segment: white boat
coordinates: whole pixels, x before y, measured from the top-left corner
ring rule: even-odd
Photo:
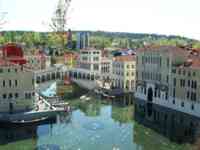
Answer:
[[[84,100],[88,101],[92,98],[88,97]]]
[[[86,98],[87,97],[84,95],[79,98],[82,100]]]

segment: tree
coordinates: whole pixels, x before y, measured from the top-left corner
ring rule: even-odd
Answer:
[[[61,46],[64,51],[66,43],[65,41],[66,37],[65,36],[65,31],[67,31],[66,27],[67,27],[68,20],[67,16],[68,18],[68,12],[70,7],[71,1],[72,0],[59,0],[58,4],[53,17],[52,17],[50,25],[50,28],[59,35],[62,40],[62,42]]]

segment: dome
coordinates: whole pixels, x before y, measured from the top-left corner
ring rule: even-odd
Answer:
[[[5,45],[2,48],[2,53],[4,60],[5,58],[9,61],[13,63],[21,65],[26,64],[26,60],[24,58],[23,51],[21,46],[15,43],[9,43]]]
[[[3,56],[6,57],[22,57],[23,59],[23,54],[22,47],[20,45],[13,43],[9,43],[5,45],[4,45],[2,49],[3,51]]]

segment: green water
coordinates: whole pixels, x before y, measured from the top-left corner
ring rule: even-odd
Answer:
[[[178,144],[171,142],[165,137],[156,132],[137,123],[134,119],[134,105],[123,107],[118,106],[120,105],[113,105],[109,104],[97,99],[93,98],[88,102],[81,102],[78,97],[84,93],[88,92],[79,88],[75,85],[73,85],[73,93],[66,92],[70,94],[65,97],[71,105],[75,108],[71,115],[58,115],[56,121],[54,122],[41,125],[34,125],[26,127],[5,128],[3,129],[0,128],[0,150],[192,150],[192,145],[186,144]]]
[[[51,150],[51,148],[54,150],[114,150],[114,148],[118,148],[120,150],[191,150],[191,145],[187,144],[181,145],[171,142],[166,138],[151,130],[135,122],[133,113],[134,109],[133,106],[122,107],[109,105],[110,104],[102,104],[101,101],[92,99],[91,102],[83,103],[79,101],[74,102],[74,106],[78,108],[72,112],[71,116],[59,116],[56,123],[37,126],[18,128],[0,129],[0,149],[3,150]]]

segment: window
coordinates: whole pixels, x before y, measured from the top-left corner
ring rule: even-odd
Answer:
[[[196,101],[196,93],[192,92],[191,93],[191,101]]]
[[[191,72],[189,70],[188,74],[189,78],[191,76]]]
[[[32,79],[32,85],[34,85],[35,81],[36,80]]]
[[[167,84],[169,81],[169,76],[167,74],[166,79]]]
[[[166,100],[168,100],[168,92],[166,92],[165,99]]]
[[[5,94],[3,94],[3,99],[6,99],[7,97],[7,95]]]
[[[194,110],[194,104],[191,105],[191,110]]]
[[[1,67],[0,72],[1,73],[3,73],[3,69]]]
[[[12,93],[9,93],[9,97],[10,99],[14,97],[13,96]]]
[[[159,60],[160,68],[162,65],[162,61],[161,56]]]
[[[187,74],[186,73],[185,69],[184,71],[183,69],[183,75]]]
[[[173,97],[177,96],[176,95],[176,91],[174,87],[173,92]]]
[[[127,69],[129,69],[129,65],[127,65]]]
[[[188,87],[190,87],[190,80],[188,80]]]
[[[3,87],[7,86],[6,85],[5,80],[3,80]]]
[[[99,70],[99,65],[98,64],[94,64],[93,68],[94,66],[94,70]]]
[[[8,72],[10,72],[10,69],[8,69]]]
[[[175,87],[176,85],[176,78],[174,78],[174,83],[173,81]]]
[[[158,98],[162,97],[161,96],[161,93],[159,89],[158,91]]]
[[[167,67],[169,67],[169,62],[170,64],[169,59],[169,58],[167,58]]]
[[[185,80],[183,78],[182,83],[183,87],[185,87]]]
[[[144,88],[144,93],[146,96],[146,88]]]
[[[184,79],[180,79],[180,87],[185,87],[185,80]]]
[[[15,85],[17,88],[18,84],[18,81],[16,79],[15,81]]]
[[[178,72],[179,76],[181,74],[181,70],[179,68]]]
[[[184,102],[182,102],[181,105],[181,107],[184,107]]]
[[[194,89],[197,89],[197,81],[194,81]]]
[[[176,74],[174,73],[176,73],[176,69],[172,69],[172,73]]]
[[[196,89],[197,87],[197,81],[192,81],[191,88],[192,88]]]
[[[10,79],[9,81],[9,87],[13,86],[12,85],[12,81]]]
[[[17,72],[17,69],[15,69],[15,72]]]
[[[190,92],[188,91],[187,91],[187,98],[188,100],[190,96]]]
[[[19,94],[17,93],[15,93],[15,98],[18,98],[19,96]]]
[[[134,65],[132,65],[132,68],[134,68]]]
[[[196,76],[196,72],[193,72],[193,76]]]
[[[175,100],[173,100],[173,104],[175,104]]]

